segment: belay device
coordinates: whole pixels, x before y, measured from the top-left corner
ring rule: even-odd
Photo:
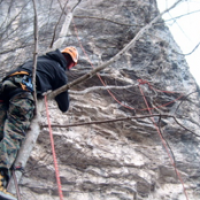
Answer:
[[[22,80],[22,84],[26,86],[26,89],[30,91],[31,92],[35,91],[33,89],[32,79],[31,76],[24,75],[23,79]]]

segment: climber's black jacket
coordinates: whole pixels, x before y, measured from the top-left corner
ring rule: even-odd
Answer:
[[[49,90],[54,90],[66,84],[67,84],[68,81],[66,73],[67,61],[60,51],[58,49],[55,51],[50,52],[45,55],[41,56],[38,57],[37,62],[36,83],[36,87],[38,96],[41,96],[41,94],[48,91]],[[57,102],[60,109],[60,110],[64,112],[68,110],[69,106],[69,98],[68,91],[64,91],[66,92],[61,93],[55,97],[56,102]],[[26,71],[30,73],[31,74],[32,73],[33,61],[29,61],[18,67],[16,71]]]

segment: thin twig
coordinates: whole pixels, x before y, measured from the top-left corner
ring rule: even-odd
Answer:
[[[67,0],[66,2],[63,8],[62,7],[62,12],[58,21],[55,26],[54,31],[53,37],[50,45],[50,48],[52,48],[54,43],[56,34],[57,28],[60,23],[62,17],[64,13],[64,11],[68,2]]]
[[[83,0],[78,0],[77,4],[71,9],[71,11],[72,13],[81,2]]]
[[[101,20],[102,22],[102,20],[110,22],[115,24],[127,26],[144,26],[144,24],[136,24],[138,23],[133,24],[129,24],[120,22],[114,21],[110,19],[101,17],[93,16],[79,15],[74,15],[74,18],[82,18],[80,19],[85,18],[89,18],[97,20]]]
[[[107,120],[97,121],[89,122],[77,123],[62,125],[52,124],[52,127],[55,127],[64,128],[77,126],[88,125],[99,124],[110,123],[122,121],[135,119],[144,118],[158,117],[173,118],[180,127],[181,125],[181,127],[195,135],[196,137],[200,137],[200,136],[193,131],[187,128],[181,124],[180,123],[175,116],[171,115],[161,114],[153,114],[151,115],[134,116],[132,116],[124,117],[112,119]],[[44,128],[47,127],[49,126],[45,124],[46,125],[40,124],[40,126]]]
[[[182,55],[186,56],[190,55],[200,46],[200,42],[199,42],[190,53],[184,54],[185,53],[180,53],[176,51],[173,51],[176,53],[180,55]]]
[[[54,43],[53,41],[53,46],[52,46],[54,49],[59,48],[61,47],[65,40],[65,38],[68,32],[71,21],[73,16],[73,11],[72,13],[69,9],[68,12],[68,13],[66,17],[65,16],[65,20],[64,22],[58,38]],[[64,8],[62,10],[63,13],[65,13]]]
[[[178,105],[176,109],[175,113],[176,115],[179,108],[183,102],[183,101],[187,99],[187,96],[188,98],[191,94],[199,92],[200,91],[194,91],[184,96],[183,97],[181,100],[180,104]]]
[[[187,16],[193,14],[200,12],[200,10],[196,10],[191,12],[190,12],[182,15],[171,18],[172,19],[165,20],[165,22],[171,21],[177,19]]]
[[[96,86],[90,87],[82,91],[77,91],[69,90],[69,93],[74,94],[80,95],[95,91],[108,90],[112,89],[121,90],[130,88],[139,85],[137,84],[133,85],[119,86]]]

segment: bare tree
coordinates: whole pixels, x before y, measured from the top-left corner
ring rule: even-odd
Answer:
[[[90,58],[99,56],[99,63],[94,64],[99,66],[91,70],[87,58],[87,54],[81,53],[80,61],[80,65],[83,64],[87,68],[74,71],[69,76],[72,80],[66,85],[48,94],[48,98],[52,99],[59,94],[70,89],[71,95],[85,95],[92,92],[98,92],[108,90],[108,94],[112,96],[116,102],[121,102],[115,96],[120,92],[124,94],[123,103],[119,104],[122,106],[126,104],[125,108],[129,108],[132,102],[128,101],[127,93],[130,95],[138,95],[141,102],[142,97],[138,89],[130,90],[134,86],[138,86],[137,81],[127,82],[125,75],[120,81],[118,76],[114,81],[105,73],[110,70],[112,72],[114,66],[119,60],[129,56],[129,54],[133,54],[138,55],[136,50],[145,51],[145,47],[137,44],[144,42],[145,38],[150,37],[155,39],[157,35],[150,34],[163,22],[161,18],[163,14],[179,5],[184,0],[179,0],[172,6],[161,14],[155,13],[154,18],[149,17],[149,11],[145,1],[138,4],[137,14],[141,14],[141,21],[134,21],[133,23],[121,20],[115,20],[118,18],[111,18],[118,14],[115,13],[111,16],[103,14],[99,10],[99,15],[90,15],[93,11],[85,10],[81,6],[82,1],[70,2],[74,9],[68,8],[69,2],[59,0],[54,7],[49,1],[42,12],[39,7],[34,4],[34,12],[30,10],[31,1],[24,1],[26,2],[1,1],[0,8],[6,10],[6,14],[0,16],[1,25],[0,26],[0,38],[1,45],[0,56],[9,68],[13,68],[22,63],[34,53],[34,65],[36,68],[37,59],[37,55],[52,49],[61,48],[65,45],[73,43],[75,38],[80,36],[76,32],[76,27],[84,26],[84,20],[90,19],[90,25],[86,36],[83,34],[81,39],[76,44],[78,45],[80,41],[86,38],[89,43],[91,34],[93,36],[92,40],[96,40],[96,43],[104,38],[95,38],[97,31],[93,29],[91,21],[95,21],[94,26],[99,23],[103,26],[107,32],[107,26],[124,26],[123,36],[127,40],[122,40],[121,35],[117,42],[120,46],[109,55],[107,48],[105,51],[105,59],[101,59],[103,54],[93,55],[92,51],[92,47],[97,48],[94,41],[89,49]],[[136,116],[127,117],[116,119],[81,123],[67,124],[58,127],[65,128],[72,126],[92,124],[103,124],[134,119],[155,117],[166,118],[173,118],[175,123],[183,129],[191,133],[196,137],[199,137],[198,133],[179,122],[176,115],[164,114],[147,115],[141,116],[136,114]],[[34,119],[31,130],[15,164],[20,165],[24,168],[40,131],[44,126],[38,124],[39,119]],[[164,61],[165,51],[162,47],[168,45],[160,38],[160,43],[161,49],[164,53],[159,57],[160,68],[156,69],[152,63],[158,56],[156,50],[157,43],[155,41],[155,51],[142,60],[142,70],[147,70],[147,66],[151,64],[150,72],[152,69],[152,77],[148,79],[153,81],[156,76],[164,70],[162,58]],[[109,81],[103,86],[95,85],[87,87],[87,80],[96,78],[96,76],[100,77],[101,74],[102,79]],[[166,94],[166,99],[174,103],[173,99],[182,99],[178,96],[183,94],[181,90],[177,93]],[[80,10],[84,10],[85,14],[79,14],[73,15]],[[81,20],[78,24],[74,29],[75,19]],[[30,29],[30,23],[32,23],[35,16],[35,25]],[[151,106],[159,112],[161,107],[157,106]],[[149,97],[147,101],[153,103],[153,97]],[[157,103],[162,103],[163,99],[158,97]],[[19,181],[22,172],[17,172]],[[29,17],[24,13],[27,11],[31,13]],[[153,90],[154,96],[160,91]],[[129,7],[123,7],[119,9],[126,9],[127,13]],[[125,65],[119,70],[128,69]],[[39,113],[42,106],[39,101]],[[27,143],[30,149],[27,152]],[[78,48],[84,50],[82,45]],[[146,85],[151,89],[151,84]],[[122,85],[112,84],[115,82],[120,84]],[[10,189],[13,192],[13,184]],[[37,34],[39,27],[39,38]],[[124,41],[121,45],[120,40]],[[165,112],[170,111],[166,108]],[[45,2],[39,2],[43,5]],[[38,25],[36,22],[38,16]],[[14,56],[10,56],[12,52]],[[139,106],[138,110],[142,110]],[[132,75],[138,78],[137,75]]]

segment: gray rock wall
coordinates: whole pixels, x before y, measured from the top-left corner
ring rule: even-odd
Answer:
[[[199,162],[200,158],[199,127],[200,106],[199,97],[199,89],[190,73],[184,57],[177,53],[181,51],[173,39],[168,29],[161,20],[142,36],[132,48],[99,74],[107,86],[117,86],[108,91],[102,88],[98,75],[70,89],[71,105],[68,113],[60,113],[54,101],[50,102],[50,108],[51,121],[54,126],[53,130],[60,174],[63,189],[64,199],[97,200],[111,200],[173,199],[181,200],[186,198],[180,178],[176,173],[176,169],[180,175],[189,199],[200,199],[200,179]],[[74,80],[93,69],[90,63],[96,67],[114,56],[134,38],[141,28],[148,24],[158,13],[155,1],[151,0],[136,1],[120,0],[104,1],[82,0],[74,11],[74,17],[69,32],[61,49],[68,45],[77,46],[80,54],[80,61],[76,68],[68,72],[69,81]],[[33,14],[31,2],[27,1],[7,1],[0,4],[6,15],[0,15],[2,24],[0,29],[1,39],[1,48],[0,53],[1,61],[1,77],[10,69],[31,58],[33,50],[33,30],[32,21]],[[23,199],[50,199],[59,199],[55,179],[53,162],[47,128],[43,127],[36,145],[32,153],[20,183],[20,187]],[[64,5],[65,1],[41,1],[37,0],[39,23],[39,54],[44,53],[51,43],[55,27],[60,17],[61,12],[60,3]],[[151,110],[151,114],[160,114],[160,116],[141,118],[126,119],[115,122],[68,127],[63,127],[69,124],[102,121],[133,116],[149,115],[144,96]],[[56,31],[56,38],[58,37],[65,15],[63,15]],[[43,124],[47,124],[45,110],[41,110]],[[151,85],[142,84],[139,89],[138,79],[143,79]],[[77,1],[70,1],[69,6],[74,7]],[[13,21],[9,26],[9,20]],[[89,88],[92,92],[86,92]],[[127,85],[131,87],[122,88]],[[17,15],[16,19],[12,18]]]

